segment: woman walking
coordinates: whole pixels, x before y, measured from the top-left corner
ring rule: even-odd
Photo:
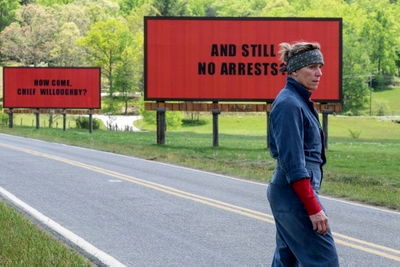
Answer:
[[[322,68],[324,64],[323,56],[318,43],[298,42],[293,44],[284,43],[280,44],[280,53],[281,60],[285,65],[282,70],[288,74],[285,87],[279,93],[272,106],[270,117],[270,134],[269,145],[271,154],[277,161],[277,165],[267,191],[267,195],[276,224],[276,246],[272,266],[335,267],[339,266],[335,244],[329,226],[329,220],[318,198],[318,192],[320,188],[323,174],[322,167],[326,163],[323,141],[323,132],[321,128],[317,113],[310,98],[313,91],[317,89],[322,75]]]

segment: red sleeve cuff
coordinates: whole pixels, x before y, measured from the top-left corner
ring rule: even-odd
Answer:
[[[292,183],[291,186],[296,193],[300,200],[303,204],[304,205],[308,215],[312,215],[317,213],[322,210],[322,209],[319,203],[316,198],[310,182],[310,178],[303,178]]]

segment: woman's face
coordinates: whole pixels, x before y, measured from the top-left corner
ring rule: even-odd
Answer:
[[[317,89],[322,75],[322,64],[313,64],[302,68],[292,73],[291,76],[293,78],[298,82],[303,85],[306,89],[312,91]]]

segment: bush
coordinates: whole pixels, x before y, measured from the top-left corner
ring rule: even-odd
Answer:
[[[354,139],[359,139],[361,132],[361,131],[354,130],[348,129],[349,132],[351,137]]]
[[[182,125],[183,113],[179,111],[167,111],[166,114],[166,118],[167,128],[174,129],[180,128]]]
[[[181,127],[182,125],[183,113],[179,111],[169,111],[167,110],[165,114],[166,114],[166,118],[167,130],[170,129],[176,129]],[[135,106],[136,104],[137,108],[142,116],[143,116],[143,120],[147,123],[151,125],[155,125],[157,124],[156,117],[156,111],[150,110],[145,110],[144,107],[144,103],[143,99],[139,99],[140,100],[137,100]]]
[[[6,126],[4,125],[8,125],[8,121],[9,119],[8,115],[4,113],[0,113],[0,124]]]
[[[385,103],[378,102],[376,105],[376,115],[379,116],[384,116],[390,113],[390,111],[388,107]]]
[[[79,117],[75,119],[76,124],[76,128],[81,129],[88,129],[89,127],[89,118],[87,117],[79,116]],[[93,130],[99,129],[101,121],[98,119],[94,119],[93,117],[92,121],[93,125]]]
[[[393,82],[393,76],[385,75],[376,75],[372,80],[372,86],[376,91],[383,90],[389,87]]]
[[[187,127],[194,126],[199,126],[206,125],[207,123],[207,121],[202,119],[183,119],[182,121],[182,125]]]

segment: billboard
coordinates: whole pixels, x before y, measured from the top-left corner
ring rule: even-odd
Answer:
[[[168,100],[197,101],[264,101],[271,102],[282,88],[285,82],[285,74],[280,73],[281,64],[278,53],[280,42],[308,41],[320,43],[325,60],[325,64],[322,70],[323,74],[319,87],[313,94],[313,100],[321,102],[341,102],[342,96],[342,20],[338,18],[241,18],[145,17],[145,100],[151,100],[164,101]]]
[[[101,106],[101,98],[100,94],[101,82],[101,72],[100,68],[87,68],[73,67],[69,68],[55,67],[3,67],[3,106],[6,108],[51,108],[74,109],[99,109]]]

